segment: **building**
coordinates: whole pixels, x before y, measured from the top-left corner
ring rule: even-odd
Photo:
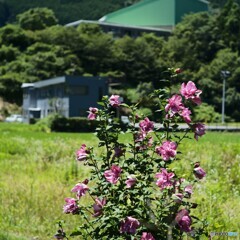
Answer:
[[[89,106],[95,107],[97,106],[97,102],[101,100],[103,95],[108,95],[108,82],[107,78],[93,77],[67,76],[64,76],[55,78],[37,82],[33,83],[22,83],[23,93],[23,114],[24,118],[28,123],[31,118],[43,118],[54,112],[62,115],[66,117],[72,117],[87,116],[87,111],[89,108]]]
[[[83,23],[93,24],[97,24],[106,32],[111,32],[114,36],[118,36],[129,35],[133,37],[137,37],[143,32],[153,32],[159,36],[169,36],[177,23],[179,23],[186,14],[200,12],[204,11],[208,11],[208,2],[205,0],[143,0],[139,2],[130,6],[108,14],[104,16],[97,21],[80,20],[72,23],[67,24],[66,26],[77,26]]]

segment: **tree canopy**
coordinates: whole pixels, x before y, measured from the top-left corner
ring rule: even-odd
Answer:
[[[33,82],[67,74],[73,75],[108,76],[120,78],[123,83],[121,88],[115,91],[121,92],[126,100],[132,102],[141,101],[141,107],[150,109],[149,114],[153,113],[154,101],[146,97],[147,89],[161,87],[164,83],[158,80],[165,78],[161,73],[169,67],[181,67],[185,73],[177,79],[175,83],[177,89],[181,80],[186,81],[192,80],[203,90],[202,99],[208,105],[204,107],[204,111],[212,111],[221,112],[222,90],[223,80],[221,74],[222,69],[232,72],[226,82],[226,114],[234,120],[240,121],[240,57],[239,53],[240,49],[240,7],[236,1],[229,0],[220,12],[189,14],[176,27],[172,35],[168,39],[155,36],[152,32],[136,38],[125,36],[121,38],[115,38],[110,34],[104,33],[98,25],[81,24],[78,28],[56,25],[57,21],[52,11],[45,9],[35,9],[21,14],[15,24],[8,24],[0,28],[0,96],[8,101],[21,104],[22,99],[20,86],[24,82]],[[217,114],[209,114],[212,119],[216,119]],[[39,18],[43,12],[45,17]]]

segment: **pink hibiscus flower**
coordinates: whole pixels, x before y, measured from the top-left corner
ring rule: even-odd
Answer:
[[[173,185],[173,181],[172,178],[176,175],[173,173],[168,173],[166,169],[162,168],[161,171],[162,172],[156,173],[155,177],[158,178],[157,183],[156,181],[156,185],[160,187],[161,191],[162,190],[165,188],[169,187]]]
[[[122,171],[121,168],[115,165],[112,165],[111,169],[110,170],[106,170],[104,173],[104,175],[107,181],[113,184],[116,184],[118,181],[119,180],[121,171]]]
[[[199,96],[202,92],[202,91],[197,89],[194,83],[195,82],[190,81],[187,83],[182,83],[181,87],[180,92],[186,99],[190,99],[191,100],[198,105],[201,104],[201,100]]]
[[[156,149],[156,153],[162,157],[164,161],[168,161],[171,158],[175,157],[176,153],[177,153],[176,148],[177,150],[177,144],[174,142],[169,141],[165,141],[161,146],[157,146]]]

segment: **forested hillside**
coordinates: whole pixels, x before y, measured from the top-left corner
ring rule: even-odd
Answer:
[[[141,0],[103,0],[105,1],[97,0],[33,0],[0,0],[0,26],[4,25],[7,22],[14,22],[16,19],[16,15],[25,11],[31,8],[42,7],[46,7],[53,10],[56,16],[59,20],[59,24],[64,24],[82,19],[96,20],[108,13],[130,5]],[[221,7],[225,4],[227,0],[209,0],[210,4],[210,7],[216,8]],[[235,0],[239,2],[240,0]]]
[[[42,7],[46,7],[53,10],[56,16],[59,20],[59,24],[64,24],[81,19],[98,19],[107,13],[108,13],[129,5],[137,1],[132,0],[106,0],[102,1],[98,0],[34,0],[36,1],[28,0],[0,0],[0,25],[4,25],[5,22],[14,22],[17,14],[21,13],[31,8]]]
[[[115,40],[111,34],[103,33],[98,25],[81,25],[77,28],[67,27],[56,25],[57,19],[52,11],[46,8],[31,10],[19,15],[15,24],[8,24],[0,29],[0,94],[6,101],[21,104],[22,100],[21,84],[25,82],[33,82],[67,74],[73,75],[111,76],[121,78],[124,83],[117,93],[122,95],[127,103],[140,103],[141,109],[154,118],[155,101],[146,96],[155,88],[161,86],[159,80],[164,77],[160,74],[168,67],[179,67],[184,69],[184,73],[179,81],[176,81],[176,87],[179,82],[193,80],[203,92],[202,96],[204,103],[196,114],[199,120],[206,121],[216,121],[219,117],[221,112],[223,80],[221,74],[222,69],[231,73],[226,82],[226,114],[233,120],[240,121],[240,69],[239,65],[240,59],[240,6],[233,0],[228,0],[227,4],[219,11],[208,13],[199,13],[186,16],[184,20],[176,26],[172,36],[167,39],[157,37],[153,34],[146,34],[134,39],[127,36]]]

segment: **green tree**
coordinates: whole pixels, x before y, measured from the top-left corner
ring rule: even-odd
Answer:
[[[115,53],[115,57],[118,61],[116,67],[121,71],[125,73],[128,83],[134,86],[140,82],[153,81],[159,80],[160,68],[159,64],[153,50],[144,37],[140,37],[135,39],[126,36],[116,40],[115,45],[117,51]]]
[[[35,8],[27,11],[16,16],[19,24],[21,27],[21,28],[29,30],[40,30],[50,26],[56,25],[58,21],[55,16],[53,11],[47,8]]]
[[[221,8],[225,5],[228,0],[209,0],[210,4],[211,7],[214,8]],[[238,0],[235,1],[239,3],[240,3],[240,1]]]
[[[78,50],[79,48],[83,48],[84,46],[83,41],[80,36],[80,35],[75,27],[68,27],[57,25],[56,26],[52,26],[47,28],[40,31],[36,31],[35,34],[38,41],[44,43],[48,44],[52,44],[60,46],[66,49],[72,50],[74,52]]]
[[[0,46],[3,45],[9,46],[11,45],[20,49],[21,50],[23,50],[34,42],[34,39],[32,35],[25,31],[19,26],[10,24],[9,24],[1,28],[0,29]]]
[[[21,105],[22,99],[22,95],[21,84],[23,83],[23,79],[25,79],[25,75],[21,73],[15,73],[9,72],[5,74],[0,76],[0,96],[3,96],[5,101],[12,103],[16,103],[19,105]]]
[[[114,54],[113,56],[114,47],[113,49],[114,41],[110,34],[103,33],[98,25],[85,24],[81,24],[77,29],[77,31],[80,37],[80,43],[78,47],[73,51],[78,57],[82,63],[83,68],[85,73],[89,73],[93,75],[99,75],[100,73],[104,73],[108,72],[112,70]]]
[[[240,58],[237,52],[234,52],[230,49],[223,49],[225,50],[220,50],[217,54],[215,59],[209,64],[202,67],[197,75],[200,80],[199,83],[200,88],[203,90],[203,101],[213,105],[218,112],[221,112],[222,96],[222,89],[223,79],[221,75],[221,70],[226,70],[230,71],[231,75],[227,78],[226,85],[226,114],[230,116],[235,112],[235,120],[240,120],[239,115],[240,104],[239,77],[239,69],[238,65]]]
[[[225,47],[229,47],[235,51],[238,50],[239,52],[240,48],[240,7],[238,3],[237,3],[233,0],[228,0],[224,7],[220,12],[216,19],[216,24],[215,33],[218,37],[221,42],[224,46]]]
[[[191,14],[186,16],[181,23],[178,24],[175,29],[172,36],[169,39],[166,48],[167,53],[168,51],[168,56],[173,65],[184,68],[185,69],[189,69],[194,72],[198,70],[203,64],[208,63],[213,59],[216,53],[220,48],[218,44],[217,36],[214,36],[212,33],[215,23],[214,18],[206,12]]]
[[[21,55],[20,54],[20,51],[15,47],[10,46],[2,45],[0,49],[0,62],[1,64],[5,64],[12,61],[16,60],[17,56]]]
[[[81,65],[78,58],[68,50],[64,50],[64,49],[58,46],[41,43],[36,43],[28,48],[25,56],[26,62],[30,63],[30,68],[27,70],[29,75],[36,76],[40,80],[51,78],[56,76],[67,75],[81,75],[82,71]]]

